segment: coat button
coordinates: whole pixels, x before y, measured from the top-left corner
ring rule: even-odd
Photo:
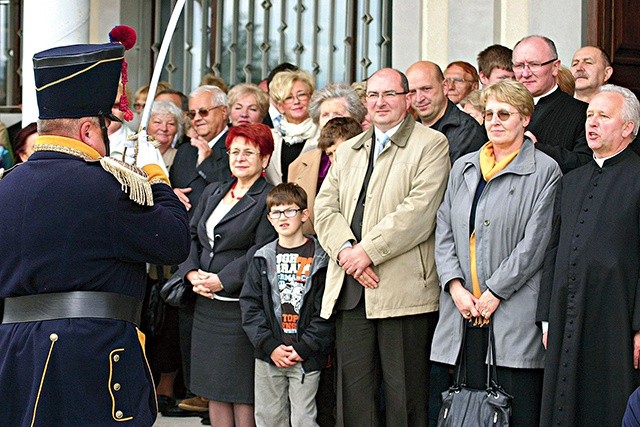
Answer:
[[[219,234],[215,234],[214,236],[214,240],[220,240],[222,236]]]
[[[56,333],[52,333],[49,338],[51,342],[56,342],[58,339],[58,335]]]
[[[490,225],[490,221],[489,220],[485,220],[483,224],[485,225],[483,226],[488,226]]]
[[[113,356],[113,360],[114,362],[118,362],[120,360],[120,356],[116,354],[116,355]]]
[[[210,252],[209,257],[212,258],[214,257],[214,253],[212,252]]]
[[[113,388],[115,391],[119,391],[121,389],[121,385],[119,383],[115,383],[113,386]]]
[[[115,412],[115,416],[117,419],[121,419],[123,416],[123,412],[119,410]]]

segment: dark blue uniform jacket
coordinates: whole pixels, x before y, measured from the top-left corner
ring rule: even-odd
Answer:
[[[189,248],[188,216],[184,208],[167,184],[153,184],[154,207],[145,207],[132,202],[113,176],[106,172],[97,161],[87,161],[77,156],[54,151],[39,151],[0,181],[0,298],[44,293],[88,290],[124,294],[142,300],[145,292],[145,262],[160,264],[177,264],[186,258]],[[144,337],[133,323],[119,320],[81,318],[0,325],[0,426],[149,426],[153,424],[157,409],[153,384],[143,350]]]

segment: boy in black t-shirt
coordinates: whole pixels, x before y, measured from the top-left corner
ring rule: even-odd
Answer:
[[[303,235],[302,225],[308,218],[306,191],[296,184],[284,183],[273,188],[267,197],[268,217],[280,237],[258,250],[250,263],[240,300],[244,329],[255,348],[255,417],[257,426],[316,426],[317,408],[315,402],[321,368],[325,366],[327,356],[333,344],[335,330],[333,322],[319,317],[328,257],[314,237]]]

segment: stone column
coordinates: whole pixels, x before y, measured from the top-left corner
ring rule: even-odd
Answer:
[[[59,0],[53,1],[31,0],[23,0],[23,22],[22,79],[23,83],[22,88],[23,109],[22,120],[23,126],[37,120],[38,114],[32,58],[36,52],[63,45],[89,43],[89,32],[90,0]],[[109,40],[105,38],[104,43]]]

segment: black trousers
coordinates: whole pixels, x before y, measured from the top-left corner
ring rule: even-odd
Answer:
[[[338,376],[337,394],[338,408],[338,417],[337,424],[343,426],[380,426],[379,416],[381,381],[383,385],[386,426],[426,426],[429,388],[429,352],[434,329],[437,322],[437,313],[431,313],[380,319],[366,319],[364,297],[355,308],[338,312],[336,322],[336,341]]]

